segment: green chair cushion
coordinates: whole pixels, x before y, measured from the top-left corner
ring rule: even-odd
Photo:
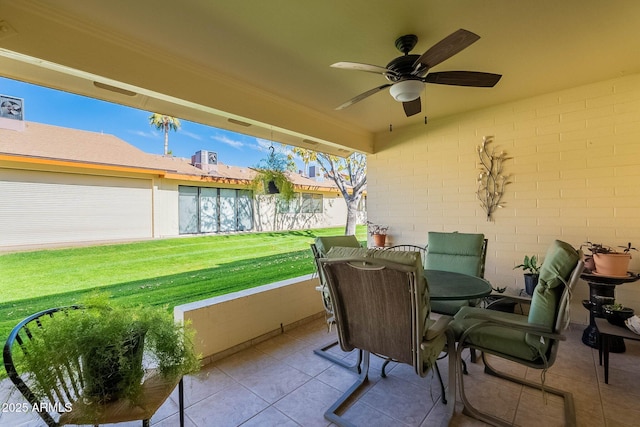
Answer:
[[[481,276],[483,257],[484,234],[428,232],[428,239],[427,254],[424,268],[454,272],[475,276]],[[455,301],[431,301],[431,311],[441,314],[455,315],[460,308],[472,305],[468,300],[457,300]],[[455,282],[450,285],[455,287]]]
[[[552,331],[555,325],[559,302],[564,288],[563,284],[567,282],[580,257],[578,251],[565,242],[555,240],[546,253],[543,264],[540,270],[540,278],[533,294],[528,319],[529,323],[543,326]],[[543,344],[538,335],[527,334],[526,341],[533,347],[539,349],[542,353],[546,352],[549,344],[547,339]]]
[[[317,237],[314,242],[317,250],[321,256],[325,256],[333,246],[344,247],[360,248],[361,246],[357,239],[353,234],[348,236],[337,236]]]
[[[526,338],[527,333],[515,329],[496,326],[483,326],[472,330],[468,335],[466,341],[474,345],[516,358],[531,361],[535,361],[538,357],[538,352],[527,343]],[[480,314],[491,318],[515,321],[524,325],[528,324],[526,316],[518,314],[489,310],[477,307],[462,307],[454,317],[453,321],[450,325],[457,339],[470,327],[483,321],[478,319],[468,318],[471,314]]]
[[[453,233],[428,232],[428,244],[425,265],[427,269],[432,269],[455,272],[475,276],[480,276],[482,264],[482,249],[484,242],[484,234]]]
[[[470,306],[469,300],[445,300],[439,301],[431,300],[431,310],[436,313],[449,315],[454,316],[462,307],[466,307]]]

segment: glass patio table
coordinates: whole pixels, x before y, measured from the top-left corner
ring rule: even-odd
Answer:
[[[423,271],[428,283],[430,300],[468,300],[483,298],[490,295],[492,291],[490,283],[484,279],[477,277],[459,273],[437,270],[428,269]]]

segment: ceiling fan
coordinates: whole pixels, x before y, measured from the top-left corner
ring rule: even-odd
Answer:
[[[349,62],[336,62],[331,67],[351,70],[355,70],[382,74],[389,82],[360,94],[335,109],[342,110],[388,87],[393,98],[402,103],[407,117],[420,113],[421,109],[420,94],[425,83],[429,83],[460,86],[483,87],[494,87],[502,76],[498,74],[470,71],[448,71],[428,73],[430,69],[461,51],[479,39],[478,35],[463,29],[459,29],[437,43],[421,55],[409,54],[416,44],[418,40],[417,36],[412,34],[399,37],[395,42],[396,48],[405,54],[394,59],[384,67],[368,64]]]

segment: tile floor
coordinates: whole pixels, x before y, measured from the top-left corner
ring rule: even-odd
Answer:
[[[197,375],[185,378],[186,427],[223,426],[329,426],[322,413],[355,381],[355,374],[315,355],[313,349],[330,341],[334,334],[328,334],[322,319],[298,327],[206,367]],[[604,384],[602,367],[598,366],[598,352],[580,343],[583,326],[572,325],[568,333],[568,340],[561,344],[558,359],[546,376],[547,384],[573,392],[579,426],[640,426],[640,408],[635,405],[640,399],[640,342],[627,342],[627,353],[610,355],[610,384]],[[358,426],[434,426],[440,424],[447,407],[441,403],[438,382],[430,375],[420,379],[408,365],[391,365],[386,379],[379,378],[380,359],[373,360],[369,386],[355,400],[343,416]],[[475,405],[491,412],[519,426],[563,426],[562,399],[549,395],[545,405],[542,393],[485,375],[482,371],[482,362],[469,365],[470,374],[465,377],[465,389]],[[175,393],[151,420],[154,427],[178,426],[177,397]],[[0,426],[39,426],[43,423],[36,415],[2,411],[0,415]],[[532,378],[539,378],[541,372],[494,359],[494,365],[510,372]],[[476,426],[485,425],[462,414],[462,405],[458,400],[450,426]],[[0,402],[20,402],[19,393],[10,393],[11,385],[5,381],[0,384]],[[439,361],[442,373],[446,376],[446,360]],[[345,354],[336,350],[346,357],[353,358],[354,354]],[[141,425],[137,422],[118,426]]]

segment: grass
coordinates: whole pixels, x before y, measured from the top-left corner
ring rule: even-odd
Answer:
[[[120,302],[127,304],[167,305],[170,309],[178,305],[311,273],[315,270],[309,245],[316,236],[340,235],[344,232],[341,227],[309,230],[205,236],[157,240],[123,244],[15,253],[0,255],[0,343],[4,343],[11,329],[21,320],[31,314],[48,308],[76,303],[83,296],[96,290],[105,291]],[[359,225],[356,234],[359,240],[366,240],[366,228]]]

